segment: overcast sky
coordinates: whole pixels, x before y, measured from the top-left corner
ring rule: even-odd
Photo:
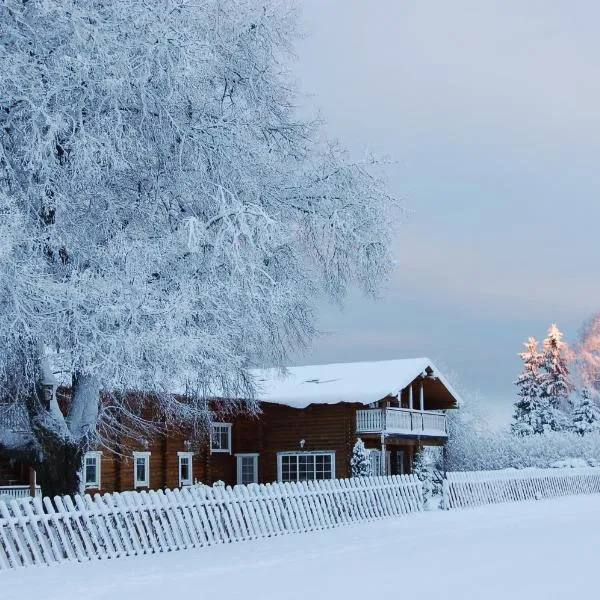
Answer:
[[[583,319],[600,309],[600,280],[598,274],[600,207],[600,51],[599,2],[513,1],[304,0],[304,29],[308,35],[298,47],[297,74],[306,103],[319,110],[326,123],[326,134],[343,142],[355,155],[367,150],[399,161],[388,171],[390,187],[412,213],[399,228],[396,247],[397,270],[379,302],[352,297],[343,313],[325,306],[319,326],[330,333],[297,360],[302,363],[428,356],[455,373],[463,387],[482,392],[496,421],[509,418],[515,393],[512,383],[521,368],[517,353],[529,334],[543,339],[550,322],[556,321],[570,340],[575,336]]]

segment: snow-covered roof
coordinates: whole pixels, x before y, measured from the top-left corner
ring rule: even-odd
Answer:
[[[411,384],[419,375],[427,370],[432,370],[434,375],[440,380],[456,401],[460,403],[459,397],[428,358],[417,358],[362,362],[342,363],[289,367],[285,375],[276,369],[253,370],[258,388],[257,396],[260,401],[281,404],[301,409],[311,404],[334,404],[342,402],[368,404],[382,399],[389,395],[397,395],[399,391]]]

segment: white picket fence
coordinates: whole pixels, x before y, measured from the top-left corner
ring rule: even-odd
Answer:
[[[443,495],[442,506],[447,509],[479,506],[487,504],[548,498],[579,494],[600,493],[600,468],[594,467],[582,468],[536,469],[459,472],[447,472],[443,485]]]
[[[0,502],[0,570],[25,566],[103,559],[180,550],[292,533],[326,529],[346,524],[405,514],[423,509],[422,486],[416,476],[394,476],[229,487],[200,485],[173,491],[127,492],[92,496],[56,497],[53,502],[48,498]]]

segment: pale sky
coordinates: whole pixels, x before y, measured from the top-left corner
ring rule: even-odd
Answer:
[[[510,418],[522,342],[530,335],[543,338],[550,323],[556,321],[569,340],[574,338],[582,321],[600,308],[600,280],[598,274],[600,207],[600,42],[600,2],[512,1],[304,0],[304,26],[307,36],[298,47],[297,76],[307,104],[320,111],[329,136],[338,139],[357,156],[368,150],[397,161],[388,171],[389,186],[412,213],[399,227],[396,247],[397,269],[380,302],[351,297],[344,312],[325,306],[319,326],[330,333],[297,361],[307,363],[427,356],[454,373],[463,387],[480,392],[489,404],[491,418],[497,421]]]

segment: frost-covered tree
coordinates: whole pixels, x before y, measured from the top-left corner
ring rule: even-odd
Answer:
[[[436,487],[434,482],[435,470],[434,455],[428,447],[420,446],[417,451],[412,466],[412,474],[416,475],[421,482],[423,487],[423,491],[426,507],[431,507],[430,503],[433,496],[436,491]]]
[[[580,398],[575,403],[571,416],[571,430],[582,436],[594,432],[600,431],[600,410],[597,405],[593,402],[590,392],[587,388],[581,389]]]
[[[580,332],[578,341],[574,348],[575,361],[579,378],[589,387],[589,391],[593,391],[596,395],[600,394],[600,312],[586,321],[582,327]]]
[[[555,431],[563,430],[569,425],[566,413],[570,408],[570,396],[574,389],[567,362],[566,345],[562,340],[563,335],[556,325],[552,324],[549,329],[548,335],[543,344],[543,356],[541,364],[542,378],[539,395],[542,402],[544,425]]]
[[[352,477],[365,477],[371,475],[371,465],[369,453],[366,449],[362,439],[358,438],[353,448],[350,463]]]
[[[522,372],[515,382],[518,389],[517,394],[519,398],[515,404],[515,408],[511,429],[514,434],[520,436],[530,435],[536,433],[543,433],[543,423],[541,417],[540,395],[542,378],[540,368],[543,356],[538,350],[538,341],[531,336],[525,345],[527,349],[519,355],[524,364]]]
[[[446,467],[447,471],[464,471],[535,467],[542,468],[557,466],[565,466],[600,465],[600,430],[581,436],[571,431],[548,431],[541,435],[515,436],[508,427],[499,428],[485,422],[487,408],[485,399],[465,391],[463,393],[464,403],[459,410],[448,412],[448,441],[445,449]]]
[[[6,292],[5,271],[17,282],[3,302],[0,318],[0,384],[4,397],[26,406],[36,442],[39,474],[47,494],[75,492],[82,451],[103,432],[107,446],[119,435],[153,425],[143,419],[145,396],[133,401],[126,391],[152,391],[154,407],[163,418],[201,428],[210,419],[207,398],[246,398],[246,407],[256,411],[250,366],[282,365],[291,348],[306,344],[315,336],[314,309],[321,296],[341,300],[350,284],[357,284],[367,293],[375,293],[391,268],[392,213],[397,206],[368,165],[352,162],[337,146],[322,142],[318,123],[300,120],[295,111],[296,93],[286,70],[296,33],[295,4],[281,0],[123,1],[78,0],[4,0],[0,8],[0,195],[24,234],[11,242],[9,258],[2,263],[1,284]],[[60,401],[42,391],[47,352],[59,361],[73,392]]]

